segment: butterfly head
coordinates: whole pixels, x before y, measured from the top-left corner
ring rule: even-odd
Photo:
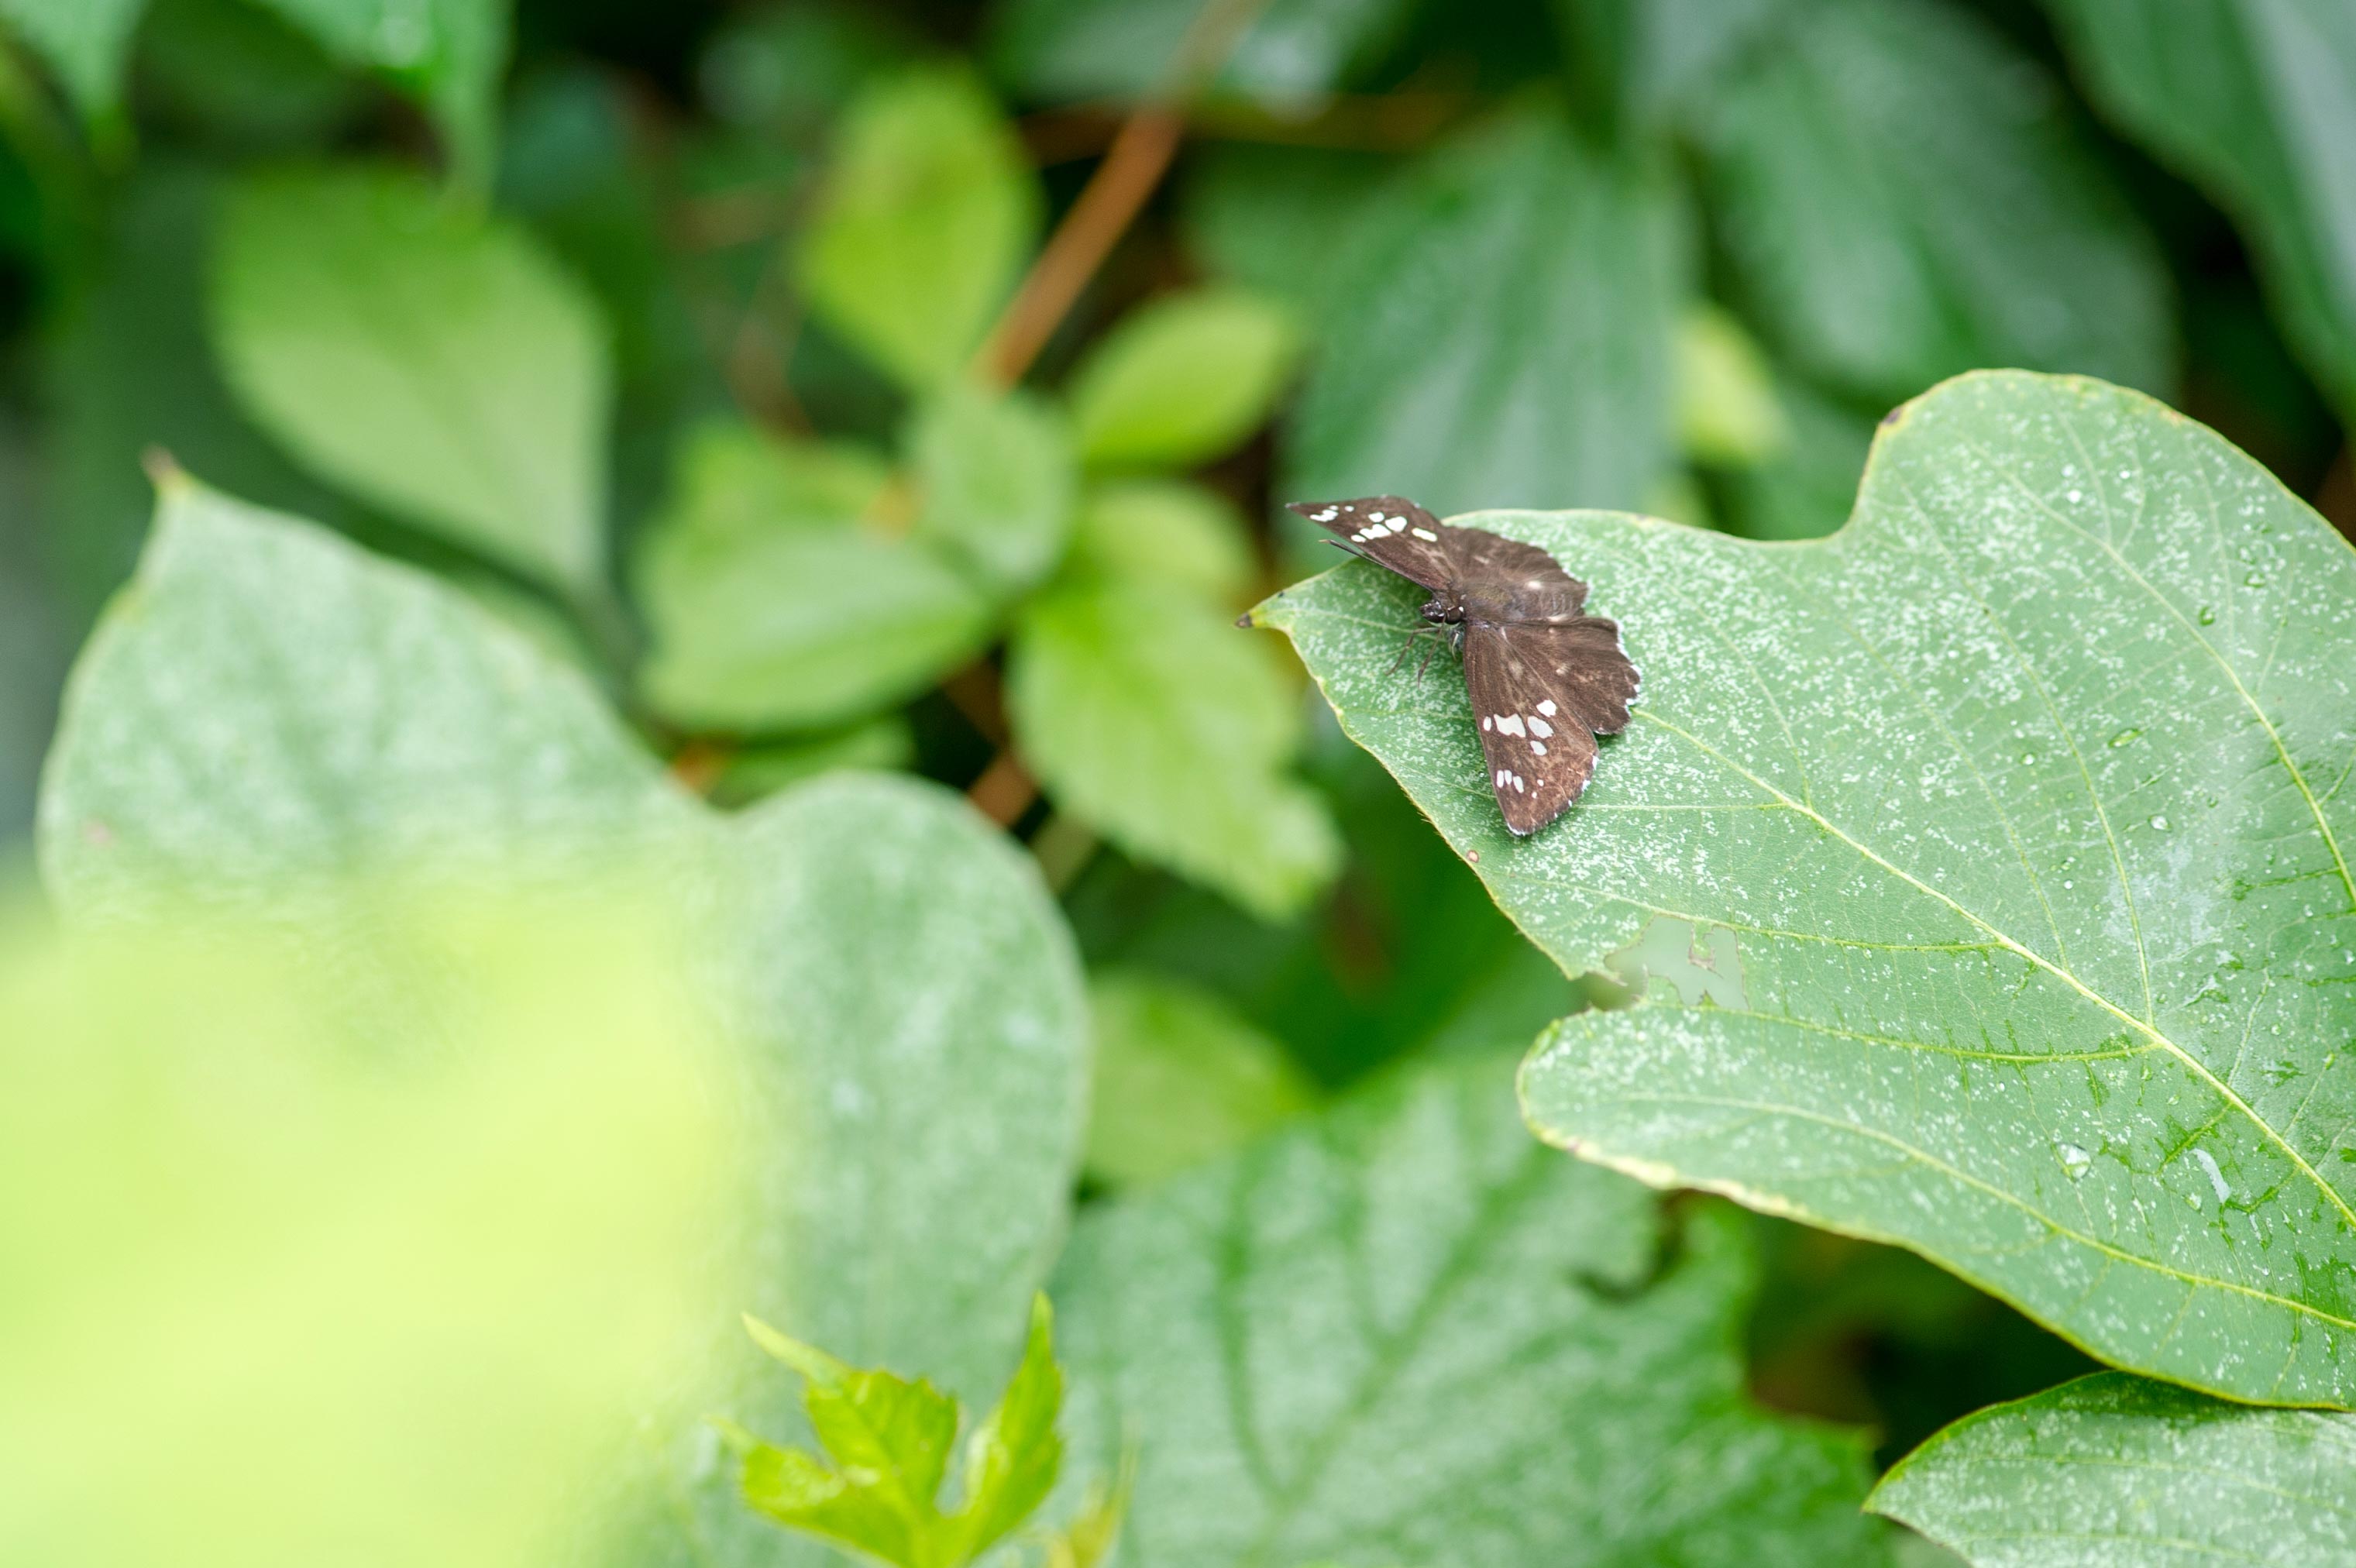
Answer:
[[[1464,620],[1466,612],[1462,595],[1451,587],[1435,592],[1420,608],[1420,614],[1425,621],[1436,624],[1459,624]]]

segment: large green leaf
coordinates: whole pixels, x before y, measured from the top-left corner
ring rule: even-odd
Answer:
[[[454,162],[466,180],[486,184],[491,172],[498,125],[498,88],[508,60],[509,0],[257,0],[309,34],[331,55],[351,66],[378,72],[425,106],[450,144]]]
[[[680,462],[675,495],[646,536],[637,578],[653,643],[643,677],[648,696],[665,715],[691,726],[735,730],[811,729],[866,716],[915,694],[979,651],[991,626],[991,601],[928,541],[890,530],[881,515],[894,505],[888,469],[851,446],[776,440],[744,427],[715,426],[690,443]],[[1011,488],[989,464],[963,467],[965,505],[932,516],[931,531],[965,537],[1011,567],[1031,567],[1048,534],[1022,506],[1024,483],[1035,471],[1017,463]],[[1014,496],[1014,510],[998,512],[992,496]]]
[[[15,27],[49,63],[84,115],[94,115],[115,106],[133,37],[147,0],[0,0],[0,16]]]
[[[257,421],[310,467],[374,503],[516,567],[585,592],[602,571],[605,433],[611,379],[605,333],[589,297],[520,231],[466,214],[412,176],[387,169],[276,174],[246,184],[226,210],[214,266],[214,336],[230,380]]]
[[[42,863],[52,892],[76,919],[103,919],[178,892],[274,909],[298,883],[380,865],[529,851],[561,869],[636,848],[701,923],[705,999],[754,1054],[749,1078],[733,1097],[763,1158],[738,1234],[718,1239],[753,1270],[750,1299],[710,1303],[712,1329],[736,1349],[703,1408],[732,1410],[772,1431],[790,1430],[795,1402],[737,1334],[743,1307],[865,1363],[917,1367],[969,1398],[1001,1377],[1063,1226],[1086,1103],[1086,1008],[1069,935],[1026,858],[946,791],[904,779],[834,774],[723,819],[672,789],[580,680],[439,583],[370,558],[319,531],[183,485],[170,490],[142,573],[107,617],[78,669],[43,797]],[[646,1561],[769,1562],[772,1544],[686,1432],[653,1435],[670,1480],[639,1488]],[[347,923],[321,922],[319,941],[362,940]]]
[[[1889,1473],[1868,1505],[1953,1548],[1979,1568],[2179,1568],[2197,1563],[2356,1564],[2356,1417],[2340,1413],[2251,1408],[2119,1373],[2103,1373],[1967,1417],[1934,1436]]]
[[[907,386],[928,388],[948,381],[965,368],[1025,260],[1040,219],[1041,197],[1028,159],[1002,113],[976,82],[959,71],[927,66],[910,69],[865,90],[844,118],[826,187],[802,243],[799,272],[813,311],[849,342]]]
[[[1292,431],[1289,484],[1302,497],[1398,492],[1442,511],[1569,498],[1598,506],[1636,506],[1665,471],[1671,453],[1672,338],[1686,263],[1676,210],[1666,186],[1650,173],[1589,152],[1558,116],[1537,106],[1517,112],[1408,169],[1337,255],[1323,339]]]
[[[1064,1354],[1071,1379],[1073,1479],[1107,1477],[1131,1443],[1139,1467],[1116,1563],[1130,1568],[1282,1568],[1324,1563],[1476,1568],[1640,1563],[1809,1564],[1872,1563],[1881,1549],[1855,1506],[1863,1490],[1863,1447],[1853,1436],[1762,1416],[1744,1403],[1738,1351],[1752,1271],[1740,1222],[1722,1210],[1697,1213],[1665,1260],[1654,1212],[1638,1187],[1535,1146],[1515,1121],[1505,1062],[1488,1056],[1386,1083],[1310,1125],[1083,1219],[1056,1275]]]
[[[2168,281],[2154,247],[2073,136],[2054,88],[1981,23],[1934,0],[1816,0],[1698,113],[1730,252],[1765,324],[1791,360],[1866,396],[1907,397],[1941,377],[1987,364],[2088,372],[2159,391],[2173,379]]]
[[[1042,593],[1025,605],[1014,630],[1006,680],[1010,713],[1022,754],[1059,803],[1130,853],[1214,887],[1267,920],[1291,914],[1337,869],[1340,843],[1319,798],[1289,773],[1301,737],[1301,710],[1281,668],[1235,632],[1225,611],[1171,587],[1081,576]]]
[[[2356,422],[2356,162],[2347,153],[2356,137],[2356,12],[2340,0],[2182,0],[2160,8],[2133,0],[2048,0],[2095,95],[2111,114],[2163,158],[2180,166],[2237,216],[2250,235],[2294,342],[2351,422]]]
[[[1526,1110],[1549,1139],[1662,1185],[1701,1185],[1827,1227],[1912,1246],[2113,1362],[2242,1398],[2340,1403],[2356,1396],[2356,1062],[2343,1048],[2356,1019],[2356,903],[2344,855],[2356,803],[2340,790],[2356,750],[2356,556],[2329,527],[2223,441],[2136,394],[2085,380],[1994,372],[1948,383],[1885,423],[1849,526],[1827,540],[1763,546],[1633,517],[1491,513],[1481,525],[1543,543],[1593,586],[1646,678],[1635,716],[1567,819],[1523,841],[1504,832],[1453,669],[1417,685],[1388,669],[1419,590],[1356,563],[1279,596],[1257,613],[1288,629],[1351,732],[1389,765],[1525,931],[1570,973],[1601,969],[1620,949],[1685,944],[1696,962],[1629,1010],[1565,1019],[1526,1069]]]

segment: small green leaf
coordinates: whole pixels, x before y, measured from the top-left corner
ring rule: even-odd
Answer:
[[[908,1381],[880,1370],[844,1370],[836,1381],[810,1381],[804,1400],[813,1430],[835,1463],[862,1488],[884,1498],[919,1534],[934,1527],[938,1493],[958,1428],[958,1403],[924,1381]]]
[[[1697,109],[1698,133],[1715,179],[1718,218],[1740,281],[1772,341],[1790,362],[1861,397],[1890,400],[1912,395],[1940,378],[1985,365],[2082,371],[2161,392],[2174,376],[2169,277],[2154,243],[2074,133],[2058,91],[1993,28],[1965,9],[1926,0],[1827,0],[1801,7],[1752,51],[1749,66]]]
[[[931,1568],[923,1552],[921,1529],[876,1488],[857,1484],[803,1450],[763,1444],[746,1455],[740,1468],[739,1488],[745,1503],[776,1523],[825,1539],[900,1568]]]
[[[2349,1506],[2356,1415],[2310,1411],[2253,1408],[2119,1373],[2101,1373],[1968,1416],[1937,1434],[1894,1467],[1868,1499],[1868,1508],[1912,1527],[1984,1568],[2074,1568],[2098,1560],[2106,1568],[2174,1568],[2195,1563],[2356,1563]]]
[[[925,541],[887,531],[880,518],[897,503],[886,468],[851,448],[770,438],[747,429],[720,425],[699,434],[682,454],[673,496],[650,528],[642,548],[637,580],[652,645],[641,680],[650,701],[673,720],[698,728],[746,731],[819,728],[865,717],[916,693],[980,650],[991,627],[991,607],[984,595]]]
[[[14,26],[53,69],[84,117],[91,119],[117,106],[132,39],[148,0],[0,0],[0,16]]]
[[[1119,468],[1188,468],[1223,455],[1266,421],[1297,360],[1301,339],[1289,315],[1272,303],[1238,289],[1213,288],[1162,297],[1127,318],[1101,341],[1076,373],[1070,393],[1083,453],[1092,464]]]
[[[1077,476],[1070,431],[1055,407],[1022,392],[996,395],[961,385],[946,388],[920,407],[908,439],[909,459],[922,495],[915,531],[966,563],[979,579],[1009,597],[1034,585],[1056,566],[1071,533]]]
[[[1098,482],[1089,487],[1081,502],[1072,551],[1074,566],[1083,571],[1184,591],[1221,605],[1232,605],[1248,592],[1258,572],[1246,525],[1232,505],[1217,493],[1191,482],[1141,478]]]
[[[1315,1104],[1316,1090],[1278,1044],[1207,991],[1141,973],[1115,973],[1096,977],[1090,988],[1096,1035],[1094,1091],[1085,1169],[1096,1180],[1115,1187],[1148,1184],[1232,1150]]]
[[[1056,1427],[1064,1393],[1064,1378],[1053,1357],[1052,1310],[1044,1294],[1034,1299],[1024,1353],[997,1407],[971,1436],[967,1456],[964,1501],[956,1519],[958,1560],[977,1558],[1036,1512],[1055,1485],[1064,1453]]]
[[[426,108],[447,140],[463,179],[478,187],[487,186],[493,165],[498,128],[498,93],[509,54],[509,16],[512,0],[257,0],[310,35],[331,55],[353,67],[376,72]]]
[[[1058,801],[1130,853],[1214,886],[1267,920],[1298,910],[1334,873],[1341,847],[1320,799],[1286,772],[1301,738],[1301,708],[1265,645],[1237,634],[1221,611],[1169,590],[1119,582],[1074,581],[1052,588],[1024,605],[1009,653],[1008,701],[1021,752]]]
[[[906,386],[938,387],[963,371],[1030,251],[1040,219],[1041,198],[1027,158],[1002,113],[976,82],[961,71],[927,66],[889,79],[864,91],[845,118],[822,198],[803,242],[799,272],[813,311],[843,338]]]
[[[229,379],[256,421],[308,466],[372,503],[578,593],[590,592],[603,571],[604,449],[611,389],[604,330],[587,296],[519,230],[468,215],[412,176],[386,169],[277,174],[251,180],[229,202],[219,238],[211,297],[214,337]]]
[[[2336,0],[2176,0],[2159,12],[2133,0],[2054,0],[2050,8],[2097,102],[2157,156],[2184,170],[2237,219],[2245,231],[2296,348],[2337,400],[2343,421],[2356,425],[2356,162],[2347,155],[2356,115],[2356,11]]]
[[[1762,1413],[1745,1401],[1740,1350],[1753,1271],[1743,1218],[1719,1207],[1696,1212],[1665,1256],[1659,1215],[1636,1185],[1534,1147],[1515,1114],[1507,1061],[1486,1054],[1390,1078],[1234,1157],[1083,1212],[1056,1275],[1060,1339],[1071,1388],[1066,1425],[1071,1488],[1108,1484],[1135,1452],[1126,1553],[1156,1568],[1232,1568],[1236,1564],[1875,1563],[1879,1533],[1856,1509],[1866,1489],[1865,1447],[1857,1436]]]
[[[1687,249],[1673,191],[1656,170],[1590,151],[1560,114],[1543,103],[1515,110],[1416,162],[1362,219],[1333,260],[1333,298],[1294,423],[1289,492],[1308,498],[1387,493],[1406,494],[1439,512],[1569,498],[1595,506],[1637,507],[1672,461],[1674,313],[1686,296]]]
[[[1881,430],[1849,525],[1826,539],[1768,546],[1615,514],[1488,513],[1478,525],[1538,543],[1594,585],[1590,605],[1619,620],[1645,690],[1581,801],[1555,827],[1515,840],[1498,818],[1460,680],[1406,687],[1387,671],[1417,600],[1412,585],[1359,562],[1291,590],[1256,613],[1286,625],[1351,733],[1384,761],[1527,934],[1569,975],[1602,971],[1633,944],[1682,944],[1694,960],[1625,1010],[1575,1014],[1541,1040],[1523,1075],[1527,1115],[1548,1140],[1661,1185],[1701,1186],[1808,1222],[1912,1247],[2114,1363],[2241,1399],[2356,1403],[2356,1164],[2343,1157],[2355,1017],[2351,795],[2340,785],[2356,752],[2356,557],[2336,530],[2226,442],[2143,396],[2087,380],[2007,371],[1962,378],[1904,407]]]
[[[1737,467],[1752,466],[1779,455],[1789,440],[1788,425],[1776,394],[1772,372],[1756,343],[1732,316],[1713,306],[1691,308],[1681,324],[1677,342],[1677,412],[1682,443],[1687,455],[1698,463]]]

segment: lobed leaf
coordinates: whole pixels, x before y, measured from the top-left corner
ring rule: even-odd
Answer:
[[[1392,769],[1525,931],[1569,973],[1597,970],[1631,944],[1683,941],[1695,967],[1627,1010],[1563,1019],[1525,1068],[1525,1107],[1543,1136],[1661,1185],[1704,1186],[1818,1225],[1912,1247],[2114,1363],[2239,1398],[2340,1405],[2356,1393],[2356,1067],[2340,1047],[2356,1020],[2356,898],[2342,850],[2356,826],[2340,784],[2356,752],[2356,557],[2324,521],[2222,440],[2138,395],[2090,381],[2001,372],[1950,382],[1885,421],[1849,526],[1826,540],[1764,547],[1634,517],[1493,512],[1477,523],[1542,544],[1590,581],[1646,677],[1633,724],[1607,747],[1590,793],[1553,830],[1514,841],[1497,819],[1458,681],[1406,682],[1386,672],[1416,596],[1389,575],[1355,564],[1280,595],[1256,613],[1288,629],[1350,731]]]
[[[2180,1568],[2183,1564],[2263,1562],[2324,1565],[2356,1563],[2356,1513],[2351,1507],[2350,1477],[2356,1475],[2356,1416],[2316,1412],[2251,1408],[2119,1373],[2101,1373],[1969,1416],[1939,1433],[1894,1467],[1869,1499],[1868,1507],[1912,1527],[1984,1568]]]
[[[1133,1445],[1135,1476],[1120,1544],[1109,1562],[1139,1568],[1343,1563],[1458,1568],[1648,1562],[1813,1564],[1880,1561],[1878,1535],[1855,1509],[1865,1485],[1862,1446],[1851,1436],[1758,1413],[1744,1402],[1738,1349],[1751,1275],[1739,1220],[1722,1210],[1696,1215],[1671,1260],[1656,1259],[1655,1217],[1638,1187],[1535,1146],[1519,1125],[1493,1056],[1395,1078],[1237,1157],[1084,1214],[1056,1277],[1071,1404],[1072,1486],[1108,1482]]]
[[[604,563],[604,447],[612,386],[604,329],[589,299],[521,230],[466,214],[417,178],[387,168],[256,176],[236,191],[222,217],[212,280],[212,333],[227,378],[254,419],[301,461],[327,479],[423,527],[580,594],[599,581]]]

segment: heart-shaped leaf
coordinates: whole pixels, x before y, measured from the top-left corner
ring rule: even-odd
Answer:
[[[2248,1407],[2120,1373],[2102,1373],[1967,1417],[1936,1435],[1890,1471],[1867,1506],[1914,1528],[1984,1568],[2170,1568],[2204,1563],[2356,1563],[2356,1522],[2349,1502],[2356,1475],[2356,1415]]]
[[[2356,556],[2330,527],[2222,440],[2138,395],[2084,380],[1993,372],[1950,382],[1886,421],[1849,526],[1826,540],[1763,546],[1624,515],[1493,513],[1476,523],[1542,544],[1593,586],[1593,609],[1619,619],[1645,683],[1633,723],[1606,748],[1589,794],[1559,826],[1518,841],[1503,830],[1454,669],[1418,683],[1390,667],[1420,590],[1358,563],[1280,595],[1256,613],[1288,629],[1350,731],[1398,775],[1525,931],[1569,972],[1599,970],[1628,945],[1684,943],[1695,961],[1631,1009],[1564,1019],[1525,1071],[1526,1111],[1547,1138],[1659,1184],[1701,1185],[1811,1222],[1914,1248],[2115,1363],[2242,1398],[2339,1404],[2356,1391],[2356,897],[2344,848],[2356,839]]]
[[[42,797],[42,868],[58,901],[82,922],[135,913],[180,894],[309,919],[321,901],[286,895],[374,868],[530,854],[558,871],[630,852],[650,859],[703,933],[703,997],[753,1055],[752,1078],[735,1097],[763,1158],[736,1234],[717,1239],[750,1269],[751,1299],[711,1303],[711,1329],[734,1351],[704,1402],[776,1434],[795,1429],[796,1395],[769,1376],[734,1323],[744,1308],[862,1363],[916,1367],[969,1399],[997,1386],[1063,1228],[1087,1096],[1085,1000],[1069,934],[1027,859],[951,795],[912,780],[839,774],[794,788],[734,818],[705,814],[627,740],[584,682],[444,587],[292,519],[259,513],[183,481],[168,488],[149,556],[79,665]],[[714,1563],[770,1563],[778,1545],[686,1432],[656,1435],[665,1475],[628,1492],[647,1541],[699,1532]],[[318,941],[365,941],[365,928],[321,919]]]
[[[1134,1568],[1416,1563],[1439,1568],[1635,1563],[1873,1563],[1881,1556],[1875,1531],[1857,1515],[1864,1457],[1856,1437],[1763,1416],[1743,1400],[1738,1345],[1752,1273],[1740,1217],[1720,1208],[1695,1214],[1665,1263],[1655,1212],[1636,1185],[1553,1155],[1516,1125],[1504,1062],[1485,1053],[1383,1083],[1306,1125],[1082,1219],[1056,1275],[1063,1350],[1072,1382],[1070,1488],[1109,1479],[1133,1444],[1136,1477],[1117,1563]]]

